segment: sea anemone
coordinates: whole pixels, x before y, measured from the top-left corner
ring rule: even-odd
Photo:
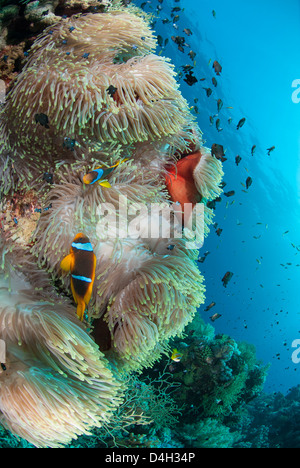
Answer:
[[[90,14],[68,18],[46,29],[32,47],[28,60],[7,99],[2,115],[2,142],[16,161],[26,157],[26,166],[45,171],[56,161],[82,159],[82,155],[119,143],[127,145],[138,141],[155,140],[180,131],[190,117],[187,104],[179,92],[173,67],[167,59],[151,54],[157,43],[146,21],[138,16],[122,11],[114,11],[104,14]],[[75,143],[71,149],[67,143],[71,141]]]
[[[37,218],[30,216],[31,236],[25,236],[21,220],[13,233],[9,208],[3,217],[5,241],[1,248],[3,274],[0,278],[2,302],[0,309],[0,337],[7,345],[7,369],[0,374],[0,421],[6,428],[39,446],[58,446],[108,420],[113,410],[119,405],[123,386],[118,381],[120,372],[139,370],[150,365],[167,349],[170,338],[180,334],[204,301],[203,279],[197,267],[197,244],[189,245],[194,223],[187,228],[178,216],[177,195],[168,184],[168,178],[181,173],[178,169],[193,153],[199,158],[190,179],[199,198],[192,201],[193,213],[199,200],[202,209],[202,221],[194,233],[207,234],[212,215],[205,203],[220,193],[221,165],[202,145],[201,135],[176,84],[174,69],[166,59],[153,54],[156,42],[147,20],[137,13],[112,9],[106,13],[73,16],[47,28],[32,46],[28,60],[8,96],[0,116],[1,152],[0,168],[9,180],[2,185],[3,206],[19,209],[21,199],[31,194],[41,205]],[[73,240],[78,233],[84,233],[89,239],[97,259],[93,292],[83,323],[79,321],[71,298],[70,275],[61,271],[61,261],[69,252]],[[100,167],[110,169],[106,186],[97,183],[85,184],[85,175]],[[45,183],[43,172],[51,171],[54,180]]]
[[[27,259],[23,259],[22,270],[26,271],[36,287],[34,288],[22,272],[12,268],[15,252],[2,245],[1,251],[3,269],[0,280],[1,289],[0,326],[0,339],[4,341],[6,350],[5,367],[0,369],[0,422],[5,427],[39,447],[47,446],[56,447],[69,442],[80,434],[88,434],[92,427],[101,425],[107,421],[113,409],[117,407],[121,400],[121,386],[114,377],[107,361],[94,342],[88,335],[79,321],[75,319],[73,307],[67,304],[66,300],[56,297],[53,291],[49,294],[46,287],[39,291],[37,285],[44,286],[46,282],[46,273],[40,272],[40,279],[37,281],[37,268]]]
[[[143,170],[139,165],[139,161],[132,160],[117,167],[111,179],[111,188],[104,188],[97,184],[85,187],[80,178],[80,173],[67,171],[61,176],[65,183],[51,188],[45,201],[46,205],[51,204],[51,209],[41,215],[34,234],[35,242],[32,251],[37,257],[38,265],[61,278],[60,261],[68,254],[74,236],[79,232],[85,232],[91,242],[97,259],[96,276],[89,315],[96,320],[102,318],[100,322],[95,321],[95,328],[108,326],[111,336],[111,347],[116,350],[118,357],[134,366],[147,363],[149,352],[154,349],[157,343],[166,340],[180,332],[193,317],[197,308],[204,300],[202,282],[202,278],[195,264],[197,253],[187,248],[167,198],[167,193],[162,190],[164,185],[164,173],[158,178],[154,155],[151,150],[149,159],[143,154]],[[162,232],[153,235],[148,231],[149,227],[162,227]],[[68,277],[62,279],[65,291],[70,291],[70,281]],[[140,210],[138,221],[134,226],[134,220],[137,210]],[[101,217],[101,210],[108,210],[112,212]],[[160,153],[163,164],[167,157]]]

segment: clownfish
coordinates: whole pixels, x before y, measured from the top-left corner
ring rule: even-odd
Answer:
[[[112,173],[115,168],[120,164],[121,164],[129,159],[123,159],[114,165],[106,169],[101,167],[97,168],[92,171],[88,172],[83,178],[83,182],[87,185],[91,185],[99,181],[99,185],[109,188],[111,187],[111,185],[106,179],[109,174]]]
[[[71,288],[74,300],[77,305],[77,316],[82,322],[86,308],[91,298],[95,278],[96,262],[96,257],[89,239],[82,233],[77,234],[72,243],[70,250],[70,254],[63,259],[60,265],[62,271],[71,272]]]
[[[173,166],[168,169],[168,173],[166,177],[166,186],[172,201],[176,203],[178,202],[181,206],[182,212],[184,208],[188,218],[194,206],[202,200],[202,196],[199,192],[195,184],[194,176],[194,172],[202,157],[201,152],[197,150],[197,152],[185,156],[177,162],[175,167]],[[190,204],[188,205],[184,206],[184,204]]]

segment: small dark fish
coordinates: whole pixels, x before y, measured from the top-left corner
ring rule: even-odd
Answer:
[[[181,16],[178,15],[174,16],[173,21],[173,23],[179,22],[177,21],[181,18],[179,17]]]
[[[223,106],[223,101],[220,99],[218,99],[217,102],[217,108],[219,113],[222,108]]]
[[[39,113],[41,114],[35,114],[35,121],[36,123],[40,123],[43,126],[48,129],[50,128],[49,125],[49,120],[47,115],[43,113]]]
[[[196,53],[192,51],[191,50],[188,54],[188,55],[193,61],[195,59],[196,55]]]
[[[204,253],[204,255],[197,260],[199,263],[203,263],[204,262],[206,258],[210,253],[209,251],[208,251]]]
[[[212,14],[214,18],[216,18],[216,14],[215,10],[212,10]]]
[[[163,46],[163,37],[160,35],[157,36],[158,45],[161,47]]]
[[[204,311],[208,311],[217,304],[215,302],[211,302],[204,310]]]
[[[76,142],[76,140],[74,139],[68,138],[70,137],[66,137],[64,138],[63,147],[68,149],[72,151],[74,151],[75,146]]]
[[[222,71],[222,67],[219,63],[218,61],[214,61],[213,63],[213,67],[215,71],[216,74],[219,75],[220,75],[220,74]]]
[[[223,315],[217,313],[213,315],[210,317],[210,318],[212,322],[216,321],[218,319]]]
[[[185,38],[181,36],[171,36],[171,39],[178,45],[179,45],[183,46],[185,43]]]
[[[249,176],[246,180],[246,188],[248,189],[252,184],[252,178]]]
[[[214,121],[214,117],[212,116],[209,117],[210,123],[210,125],[213,125]]]
[[[219,236],[220,236],[223,230],[224,229],[219,228],[216,230],[216,234]]]
[[[0,363],[1,365],[2,370],[5,371],[6,371],[6,367],[4,363]]]
[[[184,53],[184,49],[180,44],[178,47],[178,50]]]
[[[194,67],[191,65],[185,65],[181,67],[185,73],[189,73],[188,72],[193,70]]]
[[[269,156],[271,152],[275,150],[275,146],[273,146],[267,149],[268,153]]]
[[[206,206],[209,208],[214,209],[216,208],[216,203],[221,201],[221,197],[218,197],[215,199],[207,202]]]
[[[181,8],[179,7],[174,7],[173,9],[172,7],[171,13],[175,13],[181,11]]]
[[[226,192],[224,194],[226,197],[230,197],[234,195],[235,195],[235,191],[233,190]]]
[[[198,82],[197,78],[195,77],[191,71],[190,70],[189,74],[187,74],[184,80],[189,86],[191,86],[195,84],[197,82]]]
[[[191,30],[187,28],[186,28],[182,31],[186,33],[184,34],[187,34],[189,36],[193,34]]]
[[[47,183],[52,184],[53,184],[53,174],[51,173],[44,173],[43,176],[43,181],[44,179]]]
[[[224,129],[220,127],[220,120],[219,117],[216,121],[216,127],[218,131],[219,132],[223,130]]]
[[[246,120],[246,118],[242,118],[238,123],[237,128],[237,130],[243,126]]]
[[[238,166],[242,159],[238,154],[235,159],[236,165]]]
[[[223,146],[218,144],[214,143],[211,148],[211,154],[217,159],[222,161],[223,162],[227,160],[228,159],[224,157],[225,155]]]
[[[217,81],[215,77],[213,77],[212,80],[213,85],[216,87],[217,87]]]
[[[212,93],[212,92],[211,88],[203,88],[206,92],[207,97],[210,97]]]
[[[228,283],[231,279],[233,277],[233,273],[229,271],[227,271],[222,279],[223,285],[225,287],[226,287]]]
[[[116,89],[113,85],[111,85],[107,88],[106,92],[107,91],[111,98],[112,96],[112,99],[114,95],[117,91],[117,87]]]
[[[251,149],[251,155],[253,156],[255,152],[256,148],[256,145],[253,145]]]
[[[175,248],[175,245],[171,244],[166,248],[171,251]]]

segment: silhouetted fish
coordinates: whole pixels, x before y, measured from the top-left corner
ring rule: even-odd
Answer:
[[[248,189],[252,184],[252,178],[249,176],[246,180],[246,188]]]
[[[237,126],[237,130],[243,126],[246,120],[246,118],[241,118],[243,119],[239,119],[241,120],[239,121]]]
[[[242,159],[238,154],[235,159],[236,165],[238,166]]]
[[[271,152],[275,150],[275,146],[273,146],[267,149],[268,153],[269,156]]]
[[[223,162],[227,160],[228,159],[224,157],[225,155],[223,146],[218,144],[214,143],[211,148],[211,154]]]
[[[225,287],[226,287],[228,283],[231,279],[233,277],[233,273],[229,271],[227,271],[222,279],[223,285]]]

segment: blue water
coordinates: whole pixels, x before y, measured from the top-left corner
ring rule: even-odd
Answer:
[[[224,195],[215,212],[215,221],[222,230],[220,238],[213,228],[200,253],[211,252],[200,266],[205,277],[207,292],[206,305],[216,301],[215,311],[223,316],[214,323],[217,333],[226,333],[238,341],[246,341],[255,345],[258,358],[271,365],[265,387],[266,392],[280,391],[284,393],[291,387],[299,384],[300,365],[292,362],[292,342],[300,337],[300,303],[299,299],[300,271],[300,165],[300,136],[299,131],[300,103],[293,102],[292,95],[297,96],[297,89],[292,87],[293,82],[300,79],[300,0],[242,0],[198,0],[162,1],[152,0],[143,8],[156,14],[155,31],[170,42],[156,51],[172,58],[178,72],[183,65],[194,65],[188,53],[191,49],[196,52],[194,74],[199,82],[189,87],[181,78],[179,87],[190,105],[198,107],[197,119],[208,148],[214,143],[223,144],[228,159],[224,164],[225,191],[234,190],[236,195],[227,199]],[[217,102],[220,97],[224,104],[218,116],[223,130],[219,133],[214,125],[210,125],[209,116],[217,114]],[[175,24],[163,24],[162,20],[169,17],[173,7],[185,9],[177,13],[180,18]],[[181,53],[170,36],[185,36],[187,45]],[[221,280],[227,270],[235,274],[225,289]],[[215,59],[223,66],[221,75],[217,77],[212,67]],[[254,181],[247,191],[243,185],[249,175]],[[237,131],[236,125],[243,116],[247,119],[245,125]],[[204,312],[205,306],[199,310],[203,318],[208,321],[210,312]],[[208,98],[203,87],[210,87],[214,93]],[[187,27],[194,33],[189,37],[182,31]],[[238,167],[234,160],[238,154],[242,159]],[[266,149],[273,146],[275,150],[268,155]],[[212,85],[212,77],[217,79],[217,88]],[[252,145],[256,145],[256,152],[251,156]],[[138,0],[137,5],[144,3]]]

